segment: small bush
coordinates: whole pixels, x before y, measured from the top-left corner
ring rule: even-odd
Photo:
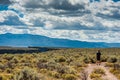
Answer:
[[[80,61],[75,61],[70,63],[71,66],[81,67],[85,66],[83,65],[85,64]]]
[[[0,76],[0,80],[11,80],[12,76],[13,75],[7,74],[1,74]]]
[[[61,68],[58,68],[57,71],[58,72],[61,74],[67,73],[68,71],[68,67],[64,66],[61,66]]]
[[[47,69],[47,67],[48,67],[46,63],[39,63],[38,61],[37,65],[38,69]]]
[[[49,62],[47,64],[47,69],[50,70],[55,70],[61,68],[61,65],[60,64],[53,61]]]
[[[89,58],[87,57],[86,57],[83,59],[84,63],[90,63],[91,62]]]
[[[112,73],[119,79],[120,79],[120,70],[116,70],[113,68],[111,68],[110,71]]]
[[[44,58],[40,58],[39,60],[38,58],[39,63],[46,63],[47,61],[48,60]]]
[[[15,63],[15,64],[19,62],[19,59],[17,57],[13,57],[15,58],[11,58],[13,59],[9,62]]]
[[[12,55],[4,54],[4,59],[8,60],[9,61],[15,56]]]
[[[8,68],[12,68],[11,69],[15,68],[15,63],[9,62],[7,62],[5,66]]]
[[[71,74],[64,74],[63,77],[63,79],[68,80],[77,80],[77,77],[75,75]]]
[[[88,78],[88,72],[84,71],[82,71],[81,74],[81,80],[87,80]]]
[[[40,80],[41,79],[35,71],[29,68],[24,68],[23,70],[19,72],[14,75],[14,79],[12,80]]]
[[[1,63],[0,64],[0,68],[1,70],[5,69],[5,65]]]
[[[101,77],[103,75],[105,75],[105,71],[103,69],[99,68],[95,69],[94,69],[90,75],[90,78],[93,79],[93,78],[96,79],[97,77],[97,79]]]
[[[90,76],[91,79],[96,78],[100,78],[101,76],[101,74],[91,73]]]
[[[109,58],[108,58],[107,62],[113,63],[117,62],[117,58],[115,57],[111,57]]]
[[[12,69],[7,68],[6,70],[5,68],[5,72],[8,73],[12,73]]]
[[[48,70],[46,69],[40,69],[40,73],[47,73]]]
[[[61,55],[58,59],[58,62],[65,62],[66,60],[66,58],[62,56]]]
[[[119,70],[115,70],[113,67],[111,70],[110,68],[110,72],[116,75],[116,74],[120,74],[120,71]]]
[[[101,61],[102,62],[106,62],[108,58],[107,56],[102,56]]]
[[[99,68],[95,69],[94,69],[93,73],[104,75],[105,75],[105,71],[103,69]]]
[[[58,72],[54,71],[50,71],[49,74],[51,76],[55,78],[60,78],[60,74]]]
[[[70,74],[77,74],[77,73],[76,69],[72,68],[73,67],[68,67],[67,69],[67,73]]]
[[[106,63],[105,66],[108,67],[113,67],[115,65],[112,63]]]

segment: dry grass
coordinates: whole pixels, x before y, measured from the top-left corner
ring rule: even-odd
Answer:
[[[25,78],[21,76],[25,75],[21,72],[25,72],[22,70],[27,67],[28,69],[28,73],[25,73],[28,74],[31,72],[33,72],[33,74],[32,74],[34,78],[31,80],[38,80],[36,79],[35,78],[36,73],[41,79],[42,80],[62,80],[60,79],[69,80],[76,80],[80,78],[81,76],[80,74],[87,65],[89,63],[95,63],[96,61],[96,57],[95,53],[96,53],[98,49],[64,49],[60,50],[57,50],[45,52],[40,53],[26,54],[0,54],[0,78],[2,78],[2,80],[19,80],[21,79],[17,79],[20,77]],[[111,48],[109,49],[101,49],[102,57],[101,61],[106,62],[108,61],[110,63],[116,63],[117,61],[118,65],[120,63],[119,58],[120,60],[120,49],[118,48]],[[111,58],[111,56],[114,56],[114,58]],[[116,62],[112,60],[116,59]],[[28,77],[31,77],[31,76],[28,75]],[[110,66],[111,68],[114,66]],[[17,78],[15,78],[16,76]],[[118,76],[119,78],[119,75]]]

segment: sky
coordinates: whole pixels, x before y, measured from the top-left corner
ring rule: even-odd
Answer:
[[[26,34],[41,35],[53,38],[61,38],[75,40],[83,41],[96,42],[113,42],[115,43],[120,42],[120,0],[0,0],[0,34],[10,33],[17,34]]]

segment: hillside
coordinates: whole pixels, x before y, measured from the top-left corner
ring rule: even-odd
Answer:
[[[51,38],[39,35],[23,34],[12,34],[9,33],[5,34],[1,34],[0,37],[0,46],[13,46],[22,47],[20,46],[24,47],[31,46],[48,47],[61,47],[76,48],[100,48],[115,47],[120,47],[120,43],[112,43],[96,42],[89,42],[81,41],[73,40],[63,39]]]

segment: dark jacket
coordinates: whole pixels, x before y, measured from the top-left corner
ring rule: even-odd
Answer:
[[[101,54],[99,51],[96,55],[97,60],[100,60]]]

